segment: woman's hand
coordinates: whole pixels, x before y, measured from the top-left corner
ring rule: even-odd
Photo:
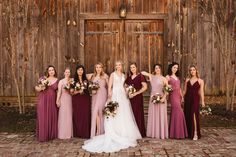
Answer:
[[[60,101],[58,99],[56,102],[58,109],[60,106]]]

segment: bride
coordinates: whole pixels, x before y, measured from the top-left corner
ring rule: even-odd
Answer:
[[[97,153],[106,152],[114,152],[130,147],[135,147],[137,144],[137,139],[141,139],[141,136],[135,121],[129,100],[127,97],[124,86],[125,77],[122,71],[122,62],[117,61],[115,65],[115,71],[111,75],[109,80],[108,91],[108,101],[112,100],[118,102],[119,106],[117,109],[117,114],[113,117],[105,118],[104,126],[105,134],[93,137],[92,139],[86,141],[82,147],[84,149],[91,152],[99,152]]]

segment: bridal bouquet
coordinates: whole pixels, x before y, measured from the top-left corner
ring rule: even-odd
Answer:
[[[155,104],[157,104],[161,102],[162,96],[158,93],[157,93],[151,96],[151,102]]]
[[[103,111],[103,113],[106,117],[107,118],[111,117],[110,116],[114,117],[115,116],[117,112],[117,108],[119,107],[118,102],[114,101],[109,101],[111,102],[108,102]]]
[[[98,82],[90,82],[88,88],[90,94],[96,94],[97,91],[100,87]]]
[[[64,89],[69,91],[71,91],[69,90],[74,88],[74,80],[73,79],[69,79],[67,83],[64,85]]]
[[[136,90],[133,85],[129,85],[127,88],[129,94],[132,94],[136,92]]]
[[[165,92],[169,93],[173,91],[173,89],[171,85],[164,85],[163,90]]]
[[[45,76],[41,76],[43,77],[40,77],[38,81],[38,85],[42,87],[45,87],[45,90],[49,85],[50,87],[50,83]]]
[[[212,111],[210,107],[209,106],[205,106],[206,107],[202,107],[200,110],[200,114],[204,116],[212,115]]]

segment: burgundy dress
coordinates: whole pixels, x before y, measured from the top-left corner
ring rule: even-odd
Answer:
[[[131,105],[136,122],[140,132],[143,138],[144,136],[145,138],[146,134],[145,124],[144,117],[143,101],[143,97],[142,93],[141,93],[130,99]],[[137,91],[141,89],[142,87],[142,82],[146,82],[146,81],[145,77],[141,74],[138,74],[133,80],[130,75],[125,82],[128,85],[133,85],[133,86],[136,90]]]
[[[169,83],[172,86],[173,90],[170,94],[169,96],[170,100],[171,108],[170,127],[169,137],[179,139],[188,137],[187,129],[186,124],[186,123],[183,111],[181,107],[181,100],[180,85],[180,81],[178,78],[177,80],[170,76]]]
[[[38,141],[42,142],[51,140],[57,138],[58,132],[58,110],[56,104],[56,92],[58,85],[58,81],[57,81],[53,83],[53,84],[43,91],[39,92],[38,98],[37,109],[37,117],[36,136]]]
[[[90,138],[91,120],[91,109],[90,96],[87,90],[84,90],[86,91],[82,94],[77,94],[72,96],[73,115],[73,135],[74,137],[85,138]]]
[[[196,81],[192,86],[189,80],[187,83],[187,90],[185,96],[184,112],[185,116],[188,133],[189,138],[191,138],[191,140],[194,136],[194,129],[195,131],[194,124],[194,115],[195,113],[196,120],[197,132],[198,138],[201,138],[200,129],[199,119],[199,115],[200,97],[199,93],[200,85],[198,81]]]

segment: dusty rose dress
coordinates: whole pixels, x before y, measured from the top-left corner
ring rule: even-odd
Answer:
[[[58,132],[58,110],[56,104],[56,91],[58,87],[58,81],[54,81],[56,82],[52,82],[50,86],[46,89],[43,91],[39,92],[38,98],[37,109],[37,121],[36,132],[37,140],[41,142],[46,141],[48,141],[57,138]]]
[[[136,122],[140,132],[142,136],[143,137],[147,136],[146,135],[145,123],[144,118],[143,99],[143,94],[140,94],[130,99],[131,105],[135,119]],[[146,82],[146,81],[145,77],[141,74],[138,74],[133,80],[130,75],[125,82],[128,85],[133,85],[134,87],[137,91],[141,89],[142,87],[142,82]]]
[[[61,97],[60,98],[60,103],[58,119],[58,138],[61,139],[67,139],[72,137],[73,135],[73,131],[72,114],[72,96],[68,93],[70,92],[64,89],[64,88],[67,82],[66,79],[59,80],[58,91]]]
[[[170,76],[169,84],[172,86],[173,90],[169,95],[171,107],[171,111],[170,126],[170,138],[175,138],[177,139],[184,138],[188,137],[187,129],[184,115],[183,111],[181,107],[181,102],[180,85],[180,80],[178,79],[176,80]]]
[[[95,77],[93,80],[93,82],[97,82],[99,84],[100,88],[98,89],[96,94],[92,96],[92,109],[91,126],[91,134],[90,136],[92,137],[96,135],[96,133],[98,133],[97,135],[103,134],[104,132],[104,120],[103,111],[105,104],[107,100],[107,86],[105,78],[101,78]],[[97,130],[96,125],[97,117],[100,124],[100,128],[101,129]]]
[[[165,101],[164,103],[154,104],[151,101],[151,97],[150,99],[148,113],[147,132],[147,137],[157,138],[162,139],[168,138],[168,131],[167,112],[167,102]],[[163,78],[165,77],[161,76],[152,75],[150,80],[151,86],[151,96],[155,94],[156,93],[158,93],[162,95],[164,94],[163,91],[163,85],[164,87]]]

